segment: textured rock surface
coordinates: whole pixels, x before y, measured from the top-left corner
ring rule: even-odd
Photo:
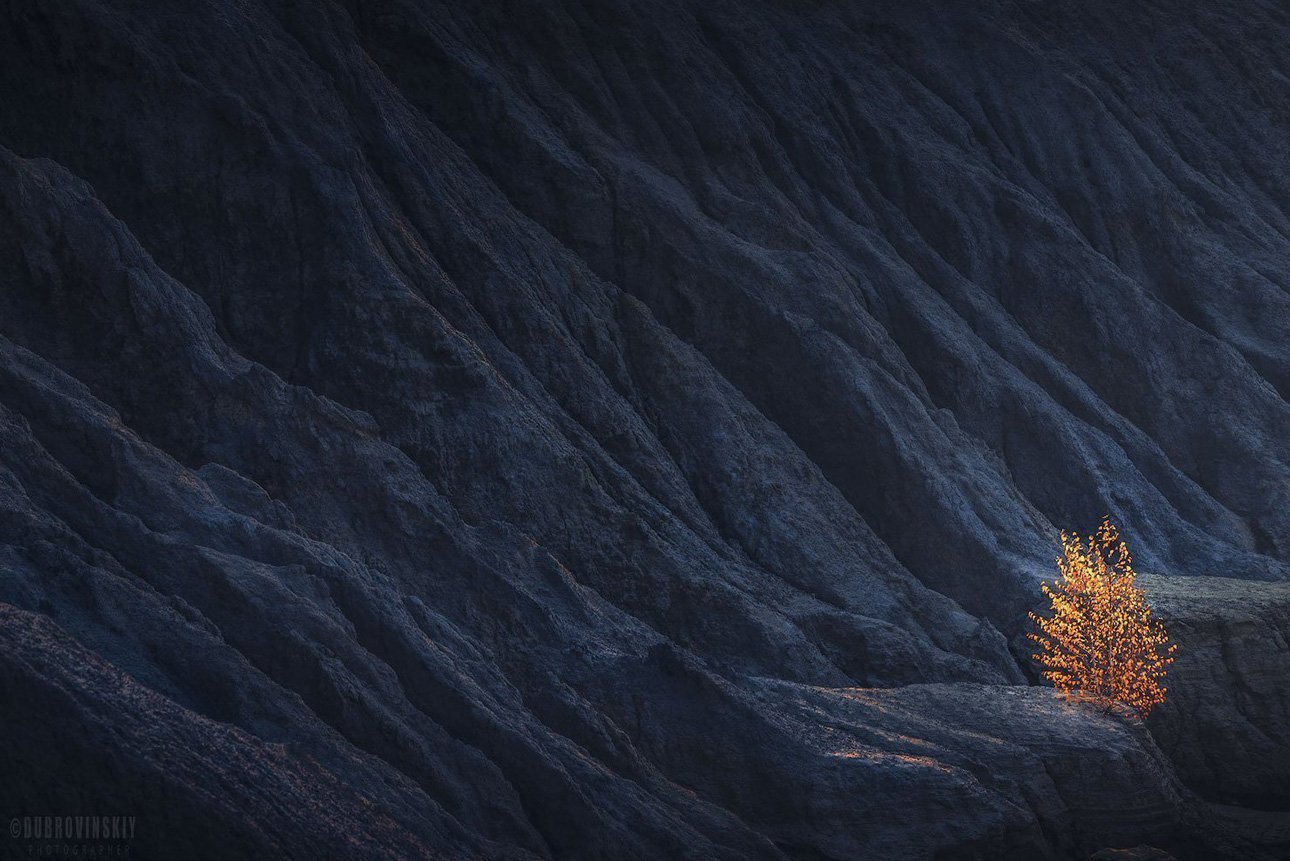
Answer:
[[[1274,4],[1161,9],[1113,4],[560,3],[12,1],[0,27],[0,624],[6,713],[20,725],[1,810],[55,812],[111,798],[141,819],[140,853],[310,857],[339,840],[351,851],[520,857],[1061,857],[1150,843],[1183,857],[1246,849],[1207,845],[1189,793],[1272,807],[1286,801],[1290,503],[1290,229],[1288,15]],[[1056,528],[1089,524],[1109,511],[1127,532],[1183,643],[1173,700],[1142,729],[1060,703],[1026,681],[1010,648],[1050,564]],[[75,754],[87,779],[58,781]]]
[[[1170,700],[1151,717],[1152,731],[1184,780],[1219,800],[1246,804],[1265,809],[1290,810],[1290,645],[1290,584],[1253,584],[1216,577],[1189,579],[1144,578],[1144,585],[1155,598],[1155,606],[1174,636],[1183,644],[1169,678]]]

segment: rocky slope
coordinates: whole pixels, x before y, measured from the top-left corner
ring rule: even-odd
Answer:
[[[1290,552],[1290,196],[1290,15],[1273,3],[1159,8],[1108,3],[503,2],[482,3],[9,1],[0,31],[0,677],[9,745],[0,809],[31,816],[84,810],[137,815],[139,855],[652,858],[1075,857],[1149,842],[1195,858],[1258,851],[1214,830],[1196,799],[1290,808],[1287,713]],[[1171,700],[1144,727],[1068,705],[1028,686],[1019,636],[1061,527],[1086,527],[1105,512],[1122,524],[1183,647]]]
[[[1290,809],[1290,687],[1287,683],[1290,630],[1290,583],[1256,584],[1215,577],[1190,579],[1143,578],[1147,588],[1156,598],[1156,608],[1173,636],[1186,646],[1177,656],[1169,681],[1173,703],[1152,717],[1152,731],[1184,779],[1215,799],[1263,808]]]

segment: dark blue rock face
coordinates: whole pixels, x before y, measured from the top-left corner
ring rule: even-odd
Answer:
[[[0,813],[51,815],[100,810],[138,816],[138,857],[861,858],[1062,858],[1152,843],[1183,857],[1254,857],[1279,845],[1212,816],[1208,801],[1285,810],[1290,800],[1290,14],[1278,4],[695,2],[362,2],[13,0],[0,13],[0,704],[8,749],[0,757]],[[1171,698],[1147,724],[1061,702],[1029,682],[1022,632],[1063,528],[1088,529],[1107,513],[1125,533],[1184,650]]]

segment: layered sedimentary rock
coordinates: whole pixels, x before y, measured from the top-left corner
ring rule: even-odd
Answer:
[[[1254,584],[1215,577],[1188,579],[1149,578],[1144,581],[1150,593],[1156,596],[1156,607],[1181,647],[1169,676],[1170,703],[1152,718],[1152,731],[1184,780],[1216,800],[1264,809],[1290,809],[1290,686],[1287,682],[1290,659],[1290,583]]]
[[[6,7],[0,54],[0,602],[6,713],[20,730],[7,758],[3,809],[36,814],[108,803],[138,817],[143,854],[314,855],[331,845],[357,855],[547,857],[1064,857],[1155,842],[1181,854],[1256,851],[1207,837],[1196,796],[1270,807],[1284,802],[1290,559],[1290,284],[1285,71],[1290,21],[1274,4],[1231,9],[1012,4],[638,3],[20,2]],[[1172,699],[1143,727],[1030,689],[1019,636],[1062,527],[1088,527],[1104,512],[1118,520],[1182,646]]]

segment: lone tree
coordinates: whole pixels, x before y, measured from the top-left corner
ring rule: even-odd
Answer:
[[[1130,553],[1109,518],[1104,518],[1095,533],[1085,541],[1077,534],[1061,533],[1063,555],[1056,560],[1060,577],[1051,587],[1046,582],[1040,587],[1050,602],[1051,615],[1045,618],[1033,613],[1028,614],[1039,630],[1026,635],[1038,646],[1032,658],[1043,667],[1042,675],[1064,694],[1091,698],[1108,713],[1116,701],[1129,705],[1145,718],[1153,707],[1163,701],[1167,689],[1161,685],[1176,648],[1170,644],[1163,623],[1153,617],[1143,590],[1135,586]]]

